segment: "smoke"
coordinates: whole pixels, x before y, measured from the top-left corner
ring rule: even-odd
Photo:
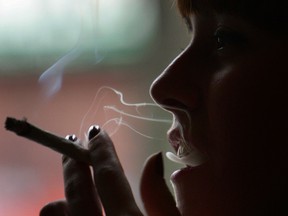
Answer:
[[[145,132],[141,129],[131,123],[137,121],[147,121],[151,124],[164,124],[171,125],[172,121],[166,117],[162,118],[155,118],[155,113],[164,112],[156,103],[127,103],[124,99],[123,94],[111,87],[103,86],[97,92],[88,111],[83,117],[79,131],[79,138],[83,133],[83,128],[93,124],[98,121],[97,116],[101,115],[100,110],[107,114],[107,120],[100,126],[113,135],[118,131],[120,127],[126,127],[143,137],[150,139],[155,139],[155,136]],[[59,59],[39,76],[38,82],[44,99],[49,99],[61,90],[64,75],[70,65],[79,58],[86,52],[87,47],[84,46],[85,42],[91,38],[94,38],[94,46],[90,47],[93,51],[95,56],[93,64],[100,62],[103,58],[103,55],[99,54],[97,37],[98,33],[97,24],[99,17],[99,0],[87,0],[82,2],[80,12],[82,18],[82,22],[74,27],[79,29],[79,35],[74,47]],[[103,104],[105,99],[109,93],[111,93],[118,97],[119,105],[109,103]],[[87,26],[84,22],[94,26],[91,28],[87,28]],[[87,17],[90,19],[87,23]]]
[[[157,104],[153,103],[129,103],[125,101],[123,93],[111,87],[107,86],[102,86],[96,93],[94,98],[88,110],[83,117],[80,126],[79,135],[83,134],[83,129],[90,125],[100,121],[98,117],[104,115],[101,113],[105,113],[106,119],[101,126],[104,129],[112,136],[122,127],[128,128],[135,133],[143,137],[150,139],[159,139],[153,134],[149,134],[140,126],[144,124],[142,123],[145,121],[150,123],[150,128],[154,124],[171,125],[172,122],[171,118],[167,118],[167,116],[162,117],[155,113],[164,112]],[[113,100],[113,105],[109,104]],[[161,117],[155,117],[155,115],[159,116]],[[148,129],[149,133],[152,132]]]
[[[62,57],[57,61],[52,66],[42,73],[38,80],[40,86],[43,93],[46,98],[50,98],[51,97],[55,94],[61,89],[63,78],[63,76],[65,69],[71,62],[79,57],[81,53],[79,47],[76,47],[73,49],[68,53]]]
[[[103,58],[99,51],[97,44],[97,34],[98,36],[97,28],[98,10],[99,4],[98,0],[88,0],[81,2],[81,7],[79,8],[80,18],[81,20],[79,26],[74,27],[79,29],[78,40],[75,45],[68,53],[63,56],[58,60],[51,66],[41,74],[38,80],[39,85],[43,96],[48,99],[55,95],[62,87],[63,77],[66,70],[68,66],[69,66],[82,55],[87,48],[84,47],[85,41],[91,38],[95,39],[94,40],[94,48],[92,44],[93,54],[95,57],[93,64],[99,63]],[[85,21],[87,24],[87,17],[90,19],[89,22],[92,27],[90,26],[91,31],[88,26],[84,25]],[[75,16],[79,16],[77,13]],[[89,13],[89,15],[86,14]]]

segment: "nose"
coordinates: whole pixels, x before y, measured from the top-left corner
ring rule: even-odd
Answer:
[[[189,48],[184,51],[164,70],[160,76],[155,79],[150,88],[150,94],[154,101],[165,109],[172,112],[176,109],[194,110],[200,106],[201,96],[201,84],[200,61],[192,58],[192,54]]]

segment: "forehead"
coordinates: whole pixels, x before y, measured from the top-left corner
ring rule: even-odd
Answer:
[[[245,10],[256,10],[253,12],[257,12],[256,7],[264,4],[260,4],[259,0],[177,0],[178,7],[182,15],[188,15],[192,13],[197,12],[200,10],[212,9],[217,12],[222,13],[237,13],[237,14],[242,12],[245,13]]]
[[[194,13],[213,10],[214,12],[222,14],[227,14],[240,17],[253,24],[257,26],[265,29],[269,31],[275,31],[281,34],[288,33],[288,21],[287,4],[286,0],[269,0],[265,1],[261,0],[177,0],[177,4],[181,15],[184,17],[188,17]]]

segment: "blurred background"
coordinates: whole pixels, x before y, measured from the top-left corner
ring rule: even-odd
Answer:
[[[62,178],[61,155],[35,143],[18,136],[4,129],[4,123],[7,116],[18,118],[26,117],[31,123],[60,136],[75,134],[84,141],[88,128],[93,124],[98,124],[111,134],[138,203],[141,207],[138,191],[140,174],[146,159],[151,153],[172,151],[166,140],[166,132],[170,125],[171,115],[152,105],[152,101],[149,95],[149,85],[187,44],[189,39],[184,25],[172,0],[26,0],[1,0],[0,5],[0,118],[2,125],[0,129],[0,216],[16,216],[23,215],[36,216],[44,204],[64,197]],[[170,174],[178,167],[165,159],[165,174],[168,185]],[[152,118],[160,119],[162,121],[148,121]],[[129,107],[125,103],[135,105]]]

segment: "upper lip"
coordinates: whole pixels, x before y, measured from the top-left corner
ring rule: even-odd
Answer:
[[[171,128],[168,133],[168,139],[171,145],[175,150],[177,152],[176,155],[170,152],[167,152],[166,155],[169,159],[173,161],[179,163],[187,165],[185,166],[193,167],[197,166],[203,163],[206,159],[205,155],[196,148],[192,143],[188,142],[187,137],[185,140],[185,135],[183,130],[182,132],[182,128],[178,122],[174,122],[173,126]]]
[[[177,152],[180,145],[181,144],[180,139],[184,139],[181,136],[180,130],[179,127],[173,127],[168,131],[167,135],[168,133],[168,140],[172,147],[174,148],[175,152]]]
[[[176,152],[177,152],[181,144],[184,140],[183,133],[182,129],[179,123],[179,122],[174,119],[173,125],[172,126],[167,133],[169,142]]]
[[[187,137],[184,130],[178,121],[174,119],[173,125],[172,126],[167,133],[168,137],[168,140],[172,147],[174,148],[175,152],[178,152],[179,147],[182,146],[189,146],[192,144],[188,142]]]

